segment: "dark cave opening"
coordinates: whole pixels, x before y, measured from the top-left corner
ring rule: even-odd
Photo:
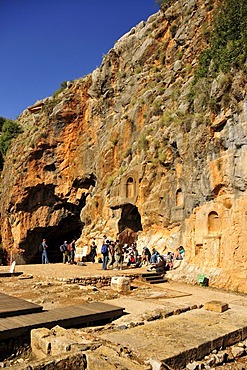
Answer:
[[[137,207],[129,203],[122,207],[122,210],[121,217],[118,223],[118,229],[120,234],[123,231],[127,228],[131,229],[135,232],[141,231],[142,230],[141,217]]]
[[[26,263],[41,263],[41,254],[39,251],[39,247],[44,237],[48,246],[47,251],[49,262],[54,263],[62,262],[62,254],[59,249],[60,245],[64,243],[65,239],[69,244],[73,239],[77,240],[80,236],[85,223],[80,220],[80,214],[83,207],[85,207],[87,194],[82,194],[81,199],[77,199],[76,203],[70,203],[66,198],[62,199],[55,195],[55,187],[52,183],[47,185],[39,184],[35,187],[26,190],[26,196],[16,209],[31,213],[33,212],[42,206],[49,207],[51,216],[54,211],[61,212],[60,220],[57,225],[42,227],[41,226],[31,230],[28,230],[26,238],[18,247],[24,251],[22,257],[22,261]],[[92,173],[75,179],[72,186],[73,189],[88,189],[95,186],[96,182],[96,176]]]
[[[69,244],[73,239],[77,240],[80,236],[84,225],[76,216],[71,215],[67,217],[62,219],[58,225],[44,228],[38,228],[34,230],[29,232],[26,240],[24,244],[29,246],[28,250],[24,253],[23,257],[25,261],[32,264],[41,263],[41,254],[38,249],[38,248],[44,237],[48,246],[47,252],[48,256],[49,262],[54,263],[62,262],[62,254],[59,249],[60,245],[64,243],[65,239]],[[32,254],[32,256],[29,255]]]

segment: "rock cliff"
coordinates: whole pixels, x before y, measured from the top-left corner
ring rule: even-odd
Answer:
[[[44,236],[48,240],[50,260],[56,263],[60,258],[58,247],[65,239],[78,238],[77,245],[84,245],[93,237],[101,241],[103,233],[113,238],[127,227],[138,233],[138,247],[155,245],[160,251],[175,250],[181,243],[185,248],[187,261],[191,267],[195,266],[205,269],[217,269],[222,277],[213,283],[218,286],[247,292],[247,285],[243,282],[246,276],[247,218],[247,122],[246,73],[238,69],[225,74],[221,73],[209,81],[202,79],[196,86],[196,90],[192,97],[191,88],[200,53],[207,45],[206,30],[210,25],[215,4],[209,1],[191,0],[185,2],[179,1],[169,8],[158,12],[132,29],[118,41],[104,58],[100,67],[84,78],[68,83],[67,87],[24,111],[17,120],[25,130],[14,142],[5,162],[1,183],[1,232],[3,246],[21,262],[35,262],[37,257],[37,247]]]

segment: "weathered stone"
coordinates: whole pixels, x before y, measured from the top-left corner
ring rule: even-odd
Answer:
[[[229,307],[227,303],[223,303],[219,301],[209,301],[211,302],[206,302],[204,305],[204,309],[207,310],[221,313],[229,309]]]
[[[130,290],[131,282],[130,278],[122,277],[112,277],[111,280],[111,289],[118,292],[125,293],[129,292]]]
[[[187,364],[186,369],[191,370],[198,370],[199,368],[199,363],[195,361],[194,362]]]
[[[233,346],[232,348],[231,346],[231,351],[233,358],[238,358],[246,354],[246,352],[244,348],[242,347],[237,346]]]
[[[176,70],[176,72],[180,70],[181,70],[182,66],[181,62],[182,61],[178,60],[174,63],[174,67],[173,68],[175,72]]]
[[[50,336],[50,330],[46,328],[41,328],[39,329],[33,329],[31,332],[31,346],[33,353],[34,351],[35,354],[36,350],[40,350],[45,354],[50,354],[51,349]]]
[[[151,358],[145,362],[147,363],[145,364],[150,364],[152,366],[152,370],[160,370],[164,369],[164,367],[162,363],[163,362],[157,361],[159,360],[151,359]]]

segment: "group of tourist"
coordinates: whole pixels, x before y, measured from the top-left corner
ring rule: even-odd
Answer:
[[[184,259],[185,253],[183,246],[180,246],[176,251],[175,253],[168,251],[167,254],[162,255],[155,249],[157,248],[152,248],[152,254],[145,246],[143,249],[143,258],[144,264],[149,265],[150,265],[148,270],[146,271],[151,271],[155,269],[157,273],[163,273],[166,271],[173,269],[173,261],[176,260],[180,260]]]
[[[140,267],[143,265],[149,266],[148,271],[152,271],[154,269],[159,273],[169,270],[173,268],[173,260],[182,260],[184,257],[185,251],[183,247],[181,246],[177,249],[175,253],[169,252],[167,254],[163,255],[160,254],[154,246],[151,251],[151,253],[148,247],[143,247],[141,255],[139,254],[136,243],[128,244],[121,245],[118,240],[114,241],[105,238],[102,245],[101,249],[102,261],[102,270],[113,269],[118,270],[122,269],[123,264],[125,263],[127,267]],[[95,241],[93,241],[90,247],[90,257],[93,264],[97,255],[97,247]]]
[[[123,264],[125,263],[127,267],[135,267],[148,266],[148,271],[154,270],[159,273],[162,273],[173,268],[173,260],[180,260],[184,259],[185,251],[182,245],[174,252],[176,253],[169,252],[163,255],[159,253],[154,246],[150,252],[149,247],[143,247],[141,255],[139,253],[135,242],[130,245],[126,244],[120,244],[119,240],[113,241],[108,238],[104,235],[104,239],[100,250],[101,258],[97,261],[102,263],[102,269],[105,270],[109,269],[122,270]],[[75,264],[75,254],[76,248],[74,238],[70,244],[66,240],[59,248],[62,255],[64,264]],[[93,240],[90,246],[89,260],[94,264],[98,254],[96,242]],[[49,263],[47,253],[48,246],[44,238],[39,248],[42,253],[42,263]]]
[[[118,240],[114,241],[111,241],[107,239],[105,239],[103,243],[101,248],[102,260],[102,269],[104,270],[113,268],[117,270],[121,270],[124,258],[124,250],[120,244]],[[91,249],[90,252],[91,254]]]
[[[100,252],[102,257],[100,259],[102,262],[102,270],[110,269],[121,270],[124,262],[127,266],[134,265],[134,267],[138,267],[141,263],[141,256],[139,256],[136,243],[129,246],[128,244],[121,245],[119,240],[114,241],[107,239],[104,235],[104,240]],[[93,263],[95,262],[95,258],[97,255],[97,247],[95,241],[92,241],[90,248],[90,255],[89,253],[90,258]]]
[[[69,243],[66,241],[64,241],[64,242],[59,248],[62,253],[63,259],[63,263],[74,264],[75,264],[75,254],[76,248],[75,243],[75,239],[73,239],[71,243]],[[39,251],[41,252],[41,258],[42,264],[48,264],[49,262],[48,258],[47,251],[48,246],[46,242],[46,239],[43,239],[39,247]]]
[[[66,240],[60,247],[60,252],[62,252],[63,258],[63,263],[66,264],[64,263],[73,264],[71,265],[75,264],[75,254],[76,248],[75,243],[75,239],[73,239],[71,243],[68,243]]]

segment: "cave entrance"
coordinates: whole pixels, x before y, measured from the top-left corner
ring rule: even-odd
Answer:
[[[51,227],[37,229],[32,231],[27,237],[26,244],[30,244],[32,239],[32,244],[30,245],[35,246],[35,250],[31,247],[34,252],[33,256],[28,256],[26,252],[23,256],[26,262],[35,264],[36,263],[41,263],[41,254],[38,250],[39,245],[44,237],[48,246],[47,252],[48,256],[49,262],[53,263],[57,263],[62,262],[62,254],[60,251],[59,246],[63,244],[65,240],[69,243],[74,239],[76,240],[80,237],[84,224],[77,217],[69,216],[69,217],[62,219],[58,225]]]
[[[80,188],[81,192],[80,199],[76,199],[76,203],[70,203],[67,198],[59,198],[55,193],[55,185],[50,185],[45,186],[41,184],[31,189],[28,196],[23,203],[20,210],[28,212],[32,212],[42,206],[49,207],[51,215],[55,210],[60,214],[58,223],[55,225],[44,227],[37,227],[27,232],[27,236],[24,241],[20,243],[19,248],[25,250],[21,258],[24,263],[41,263],[41,254],[39,251],[39,246],[43,238],[46,239],[48,247],[47,251],[49,262],[53,263],[62,262],[62,254],[59,249],[60,245],[64,243],[65,239],[69,244],[73,239],[77,240],[80,236],[83,228],[85,224],[81,221],[80,216],[81,211],[86,204],[86,198],[89,193],[88,191],[91,187],[95,187],[96,181],[95,174],[91,173],[77,178],[73,182],[70,194],[74,191],[74,195]]]
[[[119,233],[123,232],[124,230],[128,228],[134,231],[135,232],[141,231],[142,230],[141,217],[137,207],[133,205],[128,203],[122,207],[121,217],[118,223],[118,229]]]

